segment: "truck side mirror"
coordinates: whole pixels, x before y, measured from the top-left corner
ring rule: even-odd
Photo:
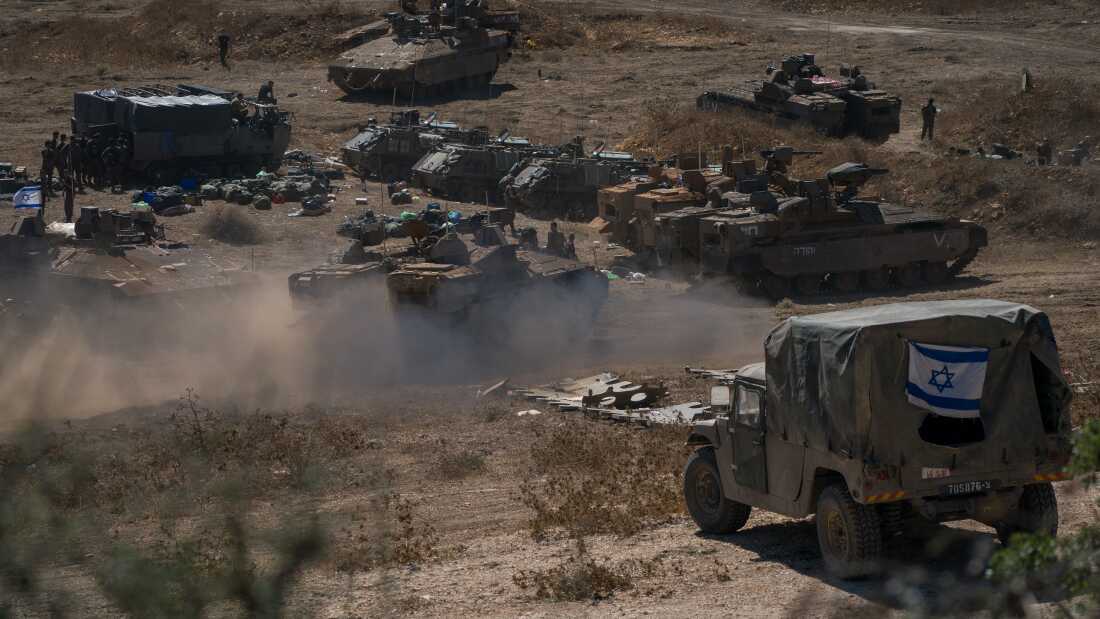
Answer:
[[[711,406],[727,408],[730,406],[732,398],[732,394],[730,386],[726,385],[719,385],[711,388],[710,396]]]

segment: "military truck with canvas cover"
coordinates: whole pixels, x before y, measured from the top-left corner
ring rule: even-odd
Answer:
[[[769,67],[770,81],[749,81],[720,90],[705,92],[697,98],[697,108],[712,111],[732,108],[740,108],[771,115],[782,121],[809,125],[819,132],[832,137],[855,135],[869,139],[884,139],[900,131],[901,98],[877,89],[857,70],[842,69],[840,78],[827,76],[817,67],[813,54],[802,54],[785,59],[779,69]]]
[[[424,155],[445,143],[481,145],[489,142],[488,132],[484,128],[463,129],[456,123],[437,120],[434,114],[422,120],[417,109],[392,113],[389,124],[369,123],[353,138],[342,146],[342,161],[365,178],[374,177],[387,181],[410,178],[411,169]]]
[[[460,0],[450,2],[439,11],[427,14],[394,11],[384,15],[390,26],[389,34],[355,47],[344,53],[329,66],[328,79],[346,93],[356,95],[374,92],[399,95],[407,101],[416,97],[435,97],[489,84],[501,64],[510,58],[515,32],[519,26],[518,13],[489,11],[485,0],[474,2]]]
[[[243,123],[234,118],[230,104],[234,93],[197,86],[181,85],[174,88],[158,86],[135,88],[106,89],[75,93],[72,132],[98,140],[122,138],[127,148],[118,156],[127,169],[167,184],[186,172],[193,170],[217,177],[231,177],[256,174],[261,168],[278,169],[289,143],[291,131],[290,116],[272,105],[252,104],[254,111]]]
[[[732,533],[745,525],[752,506],[799,519],[815,513],[818,539],[828,569],[844,577],[873,573],[887,543],[919,521],[943,522],[970,519],[992,526],[1004,542],[1016,531],[1055,533],[1059,519],[1052,481],[1067,479],[1063,469],[1071,456],[1070,389],[1063,377],[1055,337],[1046,314],[1028,306],[988,299],[896,304],[791,318],[772,331],[765,341],[765,362],[741,369],[728,384],[714,388],[715,418],[696,422],[687,443],[696,449],[685,468],[683,489],[689,511],[700,528],[709,533]]]

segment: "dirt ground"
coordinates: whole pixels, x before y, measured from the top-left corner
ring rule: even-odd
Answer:
[[[1095,239],[1014,229],[993,223],[989,248],[951,285],[942,289],[798,299],[775,306],[716,287],[655,275],[639,285],[613,281],[611,297],[590,338],[569,355],[515,371],[494,367],[445,384],[404,373],[398,385],[365,378],[361,389],[332,394],[291,381],[262,407],[287,412],[326,410],[379,440],[378,447],[337,461],[342,470],[395,470],[389,490],[414,502],[438,535],[439,556],[392,566],[345,570],[327,564],[307,570],[291,600],[299,616],[663,616],[814,617],[853,616],[860,608],[892,615],[909,603],[894,578],[848,583],[828,578],[818,557],[812,520],[794,521],[756,511],[743,533],[719,538],[701,536],[682,513],[669,516],[628,537],[597,533],[586,540],[592,556],[611,565],[636,560],[632,586],[604,599],[573,602],[545,600],[519,585],[517,575],[564,562],[574,550],[567,534],[533,539],[522,487],[545,482],[529,474],[531,440],[578,422],[555,412],[518,418],[514,413],[531,406],[521,400],[486,403],[470,398],[477,387],[507,377],[521,384],[610,370],[669,382],[683,398],[703,398],[707,387],[684,378],[683,366],[734,367],[756,360],[768,329],[786,315],[898,301],[991,297],[1030,304],[1049,313],[1074,381],[1095,382],[1100,331],[1100,252]],[[902,134],[867,151],[915,157],[923,166],[951,165],[941,152],[919,142],[919,104],[934,95],[946,118],[972,105],[966,84],[1014,83],[1025,66],[1039,81],[1072,65],[1092,89],[1099,85],[1100,27],[1096,7],[1071,3],[1014,4],[1013,11],[981,10],[959,14],[842,11],[826,2],[811,14],[779,13],[770,3],[711,0],[616,2],[599,0],[547,6],[651,16],[643,36],[601,22],[567,46],[532,34],[533,43],[504,65],[490,89],[464,100],[397,103],[440,112],[440,117],[556,143],[578,135],[616,145],[634,137],[642,111],[653,106],[689,104],[700,91],[760,75],[766,65],[794,52],[817,51],[819,63],[833,71],[841,62],[860,65],[880,86],[899,93],[904,101]],[[272,78],[282,107],[294,113],[293,147],[330,155],[370,116],[386,117],[393,107],[385,102],[347,100],[327,82],[322,60],[245,57],[224,72],[212,58],[174,65],[88,66],[27,62],[0,75],[0,158],[37,167],[37,147],[53,130],[67,131],[72,92],[112,84],[191,82],[251,92]],[[294,331],[300,318],[287,313],[283,276],[321,263],[347,243],[335,235],[335,224],[358,211],[354,198],[367,196],[376,212],[398,214],[377,184],[338,180],[334,212],[318,218],[291,219],[285,207],[247,213],[265,233],[261,244],[234,246],[203,235],[204,211],[164,220],[169,238],[189,244],[195,259],[264,275],[275,295],[250,308],[266,328]],[[97,379],[125,383],[136,373],[158,386],[132,398],[50,398],[59,408],[36,413],[47,418],[82,417],[67,430],[106,444],[132,429],[162,426],[174,398],[190,387],[228,409],[253,406],[229,353],[213,343],[189,368],[120,365],[126,372]],[[253,518],[266,523],[307,503],[337,530],[359,519],[382,490],[349,473],[345,480],[303,497],[288,489],[263,495],[249,508]],[[58,0],[14,3],[17,15],[0,18],[0,53],[16,55],[14,25],[67,19],[84,12],[100,19],[119,19],[135,8]],[[917,564],[973,584],[979,581],[967,561],[988,554],[995,538],[979,527],[962,527],[947,552],[906,562],[898,575]],[[123,614],[94,593],[90,577],[74,564],[56,575],[61,587],[77,591],[77,616],[107,616]],[[1059,491],[1063,531],[1093,520],[1096,491],[1064,486]],[[566,222],[563,231],[577,233],[581,259],[606,266],[617,252],[585,226]],[[298,332],[275,347],[258,346],[247,362],[295,365],[304,343]],[[438,454],[477,453],[484,465],[457,479],[440,476]],[[112,530],[152,535],[151,517],[167,512],[151,508],[141,517],[110,517]],[[127,198],[91,191],[78,197],[77,206],[123,207]],[[234,10],[298,10],[297,3],[243,1]],[[394,362],[388,356],[367,354],[354,360],[368,368]],[[939,590],[927,584],[917,588],[930,604]],[[85,369],[78,358],[65,366],[77,374]],[[47,218],[58,219],[59,208],[51,203]],[[1077,407],[1077,420],[1097,413]],[[468,212],[476,205],[446,204]],[[288,375],[271,373],[276,384]],[[672,12],[688,21],[669,21]]]

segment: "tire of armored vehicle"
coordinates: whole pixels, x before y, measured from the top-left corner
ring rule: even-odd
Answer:
[[[372,93],[397,94],[404,100],[444,96],[489,85],[501,64],[509,59],[514,37],[512,32],[483,27],[476,18],[462,17],[446,25],[429,23],[428,17],[392,12],[385,16],[392,26],[388,35],[356,47],[344,53],[328,67],[328,80],[349,95],[363,95]]]

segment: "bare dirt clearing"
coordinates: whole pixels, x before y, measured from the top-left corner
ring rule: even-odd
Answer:
[[[213,343],[186,364],[122,364],[118,372],[95,375],[99,386],[140,380],[158,386],[135,401],[103,400],[124,411],[57,429],[72,444],[91,446],[102,466],[97,497],[66,508],[73,521],[88,517],[121,542],[181,544],[199,530],[208,562],[225,562],[214,536],[226,507],[212,490],[219,464],[260,482],[245,511],[259,527],[273,526],[282,512],[317,512],[343,554],[306,571],[290,603],[293,616],[441,615],[552,616],[564,615],[845,616],[868,603],[884,614],[902,606],[888,580],[841,584],[824,576],[811,525],[756,512],[744,533],[718,539],[700,537],[682,514],[646,518],[644,532],[626,537],[602,533],[586,538],[587,560],[628,582],[597,602],[544,599],[518,575],[569,564],[577,543],[560,530],[537,542],[527,529],[533,513],[521,498],[524,483],[543,488],[545,478],[527,475],[531,444],[574,424],[557,413],[516,418],[528,402],[474,402],[469,394],[503,371],[439,386],[430,377],[334,386],[331,381],[298,379],[331,375],[329,357],[310,358],[288,337],[300,327],[278,302],[257,301],[241,320],[262,316],[242,337]],[[808,174],[857,154],[896,167],[878,192],[965,216],[979,216],[994,229],[990,246],[951,288],[874,297],[848,295],[796,300],[776,306],[654,276],[643,285],[616,283],[592,338],[571,355],[512,379],[531,382],[610,369],[677,383],[683,395],[702,399],[706,388],[681,376],[684,364],[734,367],[758,359],[762,336],[784,315],[892,301],[990,297],[1029,303],[1050,313],[1069,370],[1080,383],[1098,380],[1100,253],[1095,242],[1095,167],[1042,174],[1014,162],[976,162],[945,157],[944,146],[996,139],[1034,140],[1050,117],[1015,93],[1021,70],[1030,68],[1043,92],[1061,78],[1068,58],[1087,69],[1100,64],[1100,25],[1077,4],[1011,4],[1011,11],[942,15],[918,2],[904,14],[775,13],[768,3],[733,3],[716,0],[622,3],[597,2],[517,3],[524,12],[547,14],[489,89],[467,100],[398,103],[439,111],[442,117],[560,143],[575,135],[650,148],[662,154],[690,146],[713,150],[736,133],[745,152],[779,141],[822,143],[816,137],[754,124],[737,115],[691,120],[699,135],[645,131],[646,111],[658,108],[677,115],[703,90],[763,75],[764,66],[794,52],[813,51],[830,72],[840,63],[859,64],[881,87],[901,93],[905,102],[902,134],[883,145],[845,142],[802,164]],[[82,15],[130,26],[143,19],[141,3],[18,2],[0,25],[0,49],[6,50],[0,87],[12,103],[0,109],[1,157],[36,167],[38,146],[53,130],[67,131],[72,91],[114,84],[193,82],[253,93],[263,79],[274,78],[281,105],[295,114],[294,147],[332,154],[369,116],[388,117],[389,102],[346,101],[325,79],[323,36],[351,27],[383,5],[375,2],[361,11],[334,5],[332,20],[316,22],[303,42],[295,39],[296,20],[323,6],[246,1],[234,4],[236,13],[286,10],[286,30],[272,29],[272,16],[238,18],[265,37],[243,38],[231,73],[220,69],[207,31],[220,23],[204,17],[197,28],[173,28],[148,62],[129,55],[52,54],[48,38],[23,48],[26,24],[38,38],[65,31],[62,22]],[[318,264],[343,245],[333,230],[363,194],[357,181],[341,182],[334,213],[314,219],[289,219],[285,209],[242,211],[263,233],[262,243],[245,246],[216,241],[203,231],[205,212],[165,220],[170,238],[188,242],[196,255],[230,268],[257,269],[282,286],[281,275]],[[175,405],[161,405],[191,386],[226,410],[293,411],[286,426],[255,419],[243,425],[218,421],[234,457],[190,467],[186,443],[165,420]],[[74,615],[119,616],[123,611],[95,591],[95,557],[65,563],[53,582],[74,592]],[[58,417],[108,412],[93,397],[81,402],[78,359],[71,376],[36,415]],[[965,574],[967,549],[995,544],[983,531],[963,533],[958,551],[932,561],[936,573]],[[929,95],[941,103],[943,144],[919,144],[917,108]],[[1062,491],[1062,524],[1067,531],[1092,518],[1093,493]],[[606,266],[611,254],[584,225],[566,224],[580,238],[581,258]],[[378,530],[394,526],[403,560],[372,562]],[[401,538],[400,507],[378,507],[377,498],[394,493],[414,503],[411,529]],[[1066,142],[1095,125],[1095,116],[1053,127]],[[76,205],[123,206],[128,198],[89,191]],[[66,346],[27,373],[54,379]],[[372,183],[366,191],[376,212],[399,213]],[[1096,71],[1078,74],[1082,99],[1095,101]],[[365,354],[354,359],[370,370],[395,364],[390,356]],[[8,458],[5,471],[52,467],[50,458],[34,463]],[[614,429],[581,422],[594,440],[613,440]],[[314,463],[325,471],[324,484],[304,484]],[[1097,415],[1085,397],[1076,418]],[[257,437],[272,449],[251,448],[241,437]],[[837,10],[837,3],[814,3],[810,8]],[[111,463],[111,453],[133,458]],[[625,483],[608,472],[606,483]]]

